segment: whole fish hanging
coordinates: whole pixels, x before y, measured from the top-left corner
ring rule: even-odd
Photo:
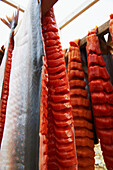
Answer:
[[[36,0],[30,0],[29,4],[25,13],[24,14],[22,22],[14,38],[14,43],[15,43],[13,55],[12,60],[12,66],[10,79],[9,92],[9,96],[7,105],[5,126],[3,136],[0,153],[0,170],[7,169],[15,170],[20,169],[32,170],[39,169],[38,163],[39,155],[38,156],[39,150],[39,141],[40,107],[40,95],[42,60],[42,56],[44,55],[42,38],[41,33],[41,16],[40,14],[41,2],[38,3]]]

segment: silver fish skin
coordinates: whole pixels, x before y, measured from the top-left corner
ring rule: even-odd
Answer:
[[[0,170],[35,170],[39,169],[38,161],[39,157],[39,134],[40,112],[40,93],[41,79],[42,61],[42,57],[44,54],[43,43],[41,34],[40,11],[41,3],[36,0],[30,0],[29,4],[23,18],[22,22],[16,35],[14,39],[14,48],[12,60],[12,66],[10,78],[9,92],[9,96],[7,106],[5,126],[3,136],[0,152]]]

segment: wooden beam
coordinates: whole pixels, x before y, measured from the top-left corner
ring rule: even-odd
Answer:
[[[42,0],[41,3],[42,17],[44,17],[46,13],[51,9],[49,8],[53,8],[51,7],[59,0]]]
[[[59,24],[59,29],[61,30],[62,29],[76,18],[84,12],[89,8],[95,4],[95,3],[99,1],[100,0],[92,0],[92,2],[90,1],[89,3],[89,0],[86,0],[83,4],[76,9],[67,17],[60,23],[62,24]]]
[[[17,9],[17,7],[20,5],[16,3],[11,0],[2,0],[2,2],[3,2]],[[22,13],[23,12],[26,10],[22,7],[19,7],[19,9]]]
[[[110,20],[109,20],[103,24],[102,25],[98,27],[97,34],[98,36],[102,36],[109,32],[109,24]],[[80,47],[87,45],[86,44],[86,37],[88,36],[83,37],[80,41]]]

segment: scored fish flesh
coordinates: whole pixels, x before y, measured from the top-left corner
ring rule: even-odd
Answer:
[[[58,29],[56,28],[56,24],[53,7],[45,16],[42,22],[42,30],[44,37],[45,51],[45,55],[42,74],[41,99],[40,126],[40,159],[39,163],[40,167],[40,170],[45,170],[43,169],[50,170],[77,170],[77,162],[75,146],[74,131],[73,118],[71,110],[72,107],[70,101],[70,97],[68,79],[66,73],[66,69],[65,62],[62,49],[61,50],[61,45],[58,34]]]
[[[93,127],[91,111],[89,108],[90,102],[88,98],[88,91],[85,89],[86,83],[84,80],[85,75],[84,74],[82,66],[81,56],[80,53],[79,40],[75,40],[70,42],[69,52],[68,59],[69,63],[68,64],[68,73],[70,89],[71,102],[73,109],[72,107],[72,112],[74,119],[74,123],[76,142],[77,153],[78,163],[78,170],[86,170],[84,169],[90,170],[94,170],[94,141],[93,136],[94,138],[93,131]]]
[[[10,74],[11,70],[12,58],[12,54],[14,46],[14,31],[12,31],[10,39],[9,44],[7,55],[6,67],[5,68],[4,77],[3,86],[1,81],[2,91],[0,105],[0,146],[1,144],[3,134],[5,121],[6,113],[7,103],[9,92],[9,86]]]
[[[86,39],[87,39],[87,45],[88,65],[88,72],[89,84],[89,88],[91,95],[92,104],[94,119],[96,130],[97,136],[100,140],[101,148],[103,152],[103,155],[106,166],[108,170],[112,170],[113,168],[113,160],[111,156],[112,156],[113,150],[113,85],[111,84],[110,77],[107,71],[105,63],[101,53],[98,36],[96,34],[97,30],[95,29],[92,30],[94,31],[89,32],[89,34]]]

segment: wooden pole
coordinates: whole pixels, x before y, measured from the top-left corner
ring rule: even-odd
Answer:
[[[89,8],[95,4],[95,3],[99,1],[100,0],[91,0],[93,1],[89,3],[89,0],[86,0],[85,3],[84,3],[74,11],[67,17],[60,23],[62,24],[59,24],[59,28],[60,30],[64,28],[66,26],[76,18],[84,12]]]

